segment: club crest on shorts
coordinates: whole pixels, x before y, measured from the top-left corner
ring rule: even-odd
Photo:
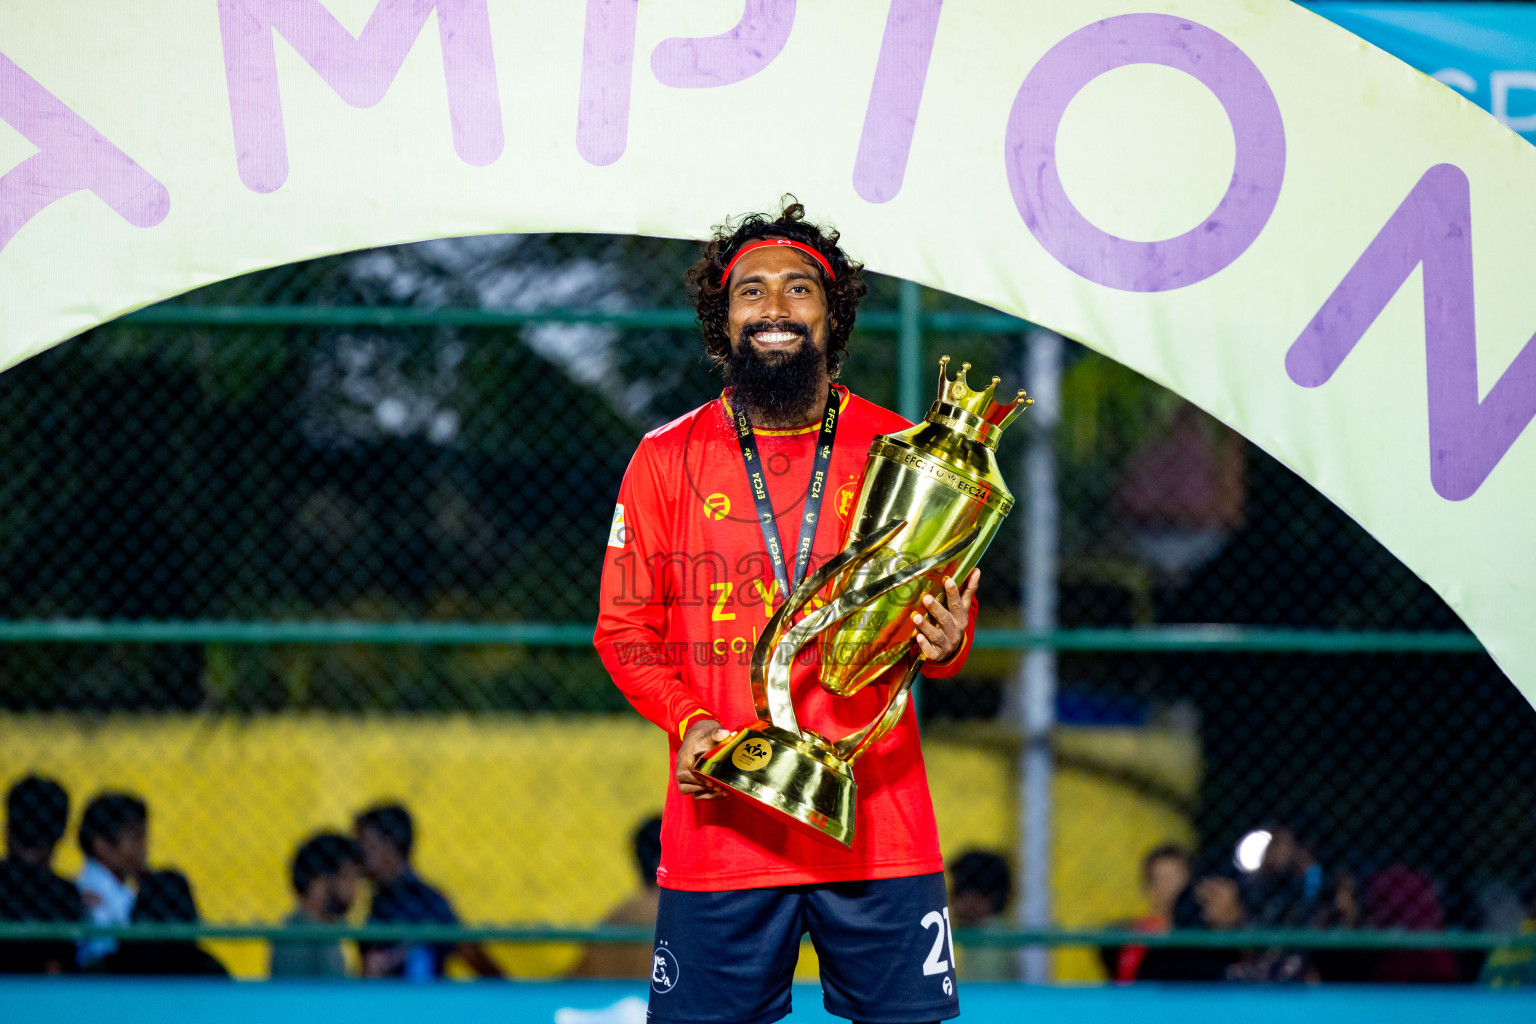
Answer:
[[[680,974],[678,962],[672,951],[664,946],[657,946],[653,952],[653,963],[651,979],[651,987],[656,993],[664,994],[671,991],[678,982]]]

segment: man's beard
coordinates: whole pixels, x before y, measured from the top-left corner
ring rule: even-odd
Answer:
[[[744,324],[737,345],[732,348],[725,361],[726,376],[733,389],[733,398],[744,405],[755,421],[774,424],[795,424],[815,417],[817,410],[812,408],[826,396],[825,357],[812,343],[808,326],[799,322],[759,322]],[[760,351],[751,343],[751,335],[762,330],[789,331],[800,334],[801,342],[793,351]]]

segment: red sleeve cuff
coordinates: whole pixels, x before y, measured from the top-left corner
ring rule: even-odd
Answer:
[[[711,713],[701,708],[696,708],[683,716],[679,721],[677,725],[676,730],[679,740],[683,738],[692,723],[702,717],[706,718],[711,717]]]
[[[968,655],[973,636],[973,629],[968,629],[962,638],[960,646],[949,658],[942,662],[926,662],[922,671],[924,677],[935,679],[944,679],[953,677],[961,671]]]

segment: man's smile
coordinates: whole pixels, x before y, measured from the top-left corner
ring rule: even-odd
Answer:
[[[796,319],[759,319],[743,325],[741,331],[742,343],[749,343],[755,349],[762,352],[777,351],[786,351],[798,348],[798,342],[811,336],[809,325]]]
[[[797,332],[790,330],[759,330],[752,335],[752,339],[761,346],[770,347],[786,345],[800,339],[801,335]]]

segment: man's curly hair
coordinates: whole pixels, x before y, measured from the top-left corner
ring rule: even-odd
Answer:
[[[836,279],[828,282],[825,272],[816,267],[827,295],[828,314],[827,369],[834,378],[839,372],[856,319],[857,307],[867,290],[861,264],[850,259],[838,245],[839,232],[805,221],[804,206],[791,196],[777,219],[762,213],[749,214],[733,227],[729,222],[715,227],[713,236],[705,242],[700,258],[685,273],[685,283],[692,299],[709,358],[717,366],[724,362],[732,349],[728,326],[729,296],[720,281],[727,265],[744,244],[760,239],[781,237],[811,245],[829,261]]]

